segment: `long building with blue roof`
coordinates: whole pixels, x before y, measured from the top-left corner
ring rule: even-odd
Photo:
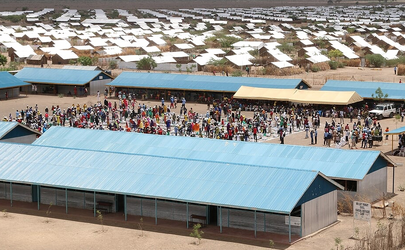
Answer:
[[[306,89],[310,87],[306,82],[301,79],[277,79],[253,77],[236,77],[214,76],[202,75],[180,74],[158,73],[148,73],[124,72],[107,85],[115,87],[119,90],[124,89],[129,91],[137,89],[145,91],[147,90],[155,95],[160,94],[160,96],[165,96],[160,92],[169,91],[173,94],[177,92],[183,93],[185,91],[193,93],[202,92],[234,94],[241,86],[258,87],[262,88],[299,89]],[[189,96],[186,96],[188,100],[192,97],[191,93]]]
[[[375,91],[380,87],[384,94],[388,94],[386,100],[401,101],[405,100],[405,84],[398,83],[378,82],[372,82],[352,81],[332,80],[328,80],[321,89],[321,91],[356,91],[359,95],[365,99],[374,99],[373,95],[375,95]]]
[[[291,241],[291,235],[305,236],[335,222],[337,218],[337,190],[342,187],[317,171],[302,170],[216,162],[209,161],[158,156],[61,148],[46,146],[0,143],[0,194],[11,200],[23,200],[37,202],[39,210],[42,204],[64,204],[68,213],[68,207],[92,208],[95,214],[100,198],[104,205],[111,201],[111,210],[115,212],[123,210],[126,218],[128,213],[143,216],[155,217],[155,223],[161,218],[182,220],[189,224],[190,213],[197,214],[209,224],[218,225],[222,232],[223,225],[253,229],[256,235],[257,229],[267,232],[288,233]],[[315,213],[312,207],[319,207]]]
[[[96,70],[63,69],[47,68],[35,68],[25,67],[15,75],[16,78],[27,83],[34,84],[37,88],[39,93],[48,92],[52,91],[55,94],[74,94],[74,87],[85,89],[83,88],[88,87],[88,93],[92,95],[96,94],[98,90],[103,93],[106,84],[111,82],[112,78],[111,76],[102,71]],[[83,92],[76,94],[84,94],[84,90],[80,90]]]
[[[361,196],[366,196],[372,201],[380,198],[382,192],[387,192],[387,167],[396,165],[387,156],[379,151],[349,150],[291,145],[260,143],[220,140],[186,137],[164,136],[136,133],[124,133],[113,131],[106,131],[59,127],[52,127],[37,140],[33,143],[38,145],[109,152],[121,152],[140,155],[158,155],[164,157],[174,157],[180,159],[190,159],[214,162],[241,164],[270,167],[277,167],[319,171],[343,185],[346,191]]]
[[[20,93],[20,88],[29,86],[32,84],[23,81],[17,78],[13,75],[5,71],[1,72],[0,73],[0,100],[6,98],[6,91],[7,93],[7,97],[10,98],[14,98],[19,97]]]

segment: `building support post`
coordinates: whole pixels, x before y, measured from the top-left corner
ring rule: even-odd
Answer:
[[[124,195],[124,207],[125,221],[127,221],[127,195]]]
[[[222,233],[222,207],[219,207],[220,222],[220,233]]]
[[[302,237],[302,206],[301,204],[300,215],[300,237]]]
[[[68,212],[68,191],[66,187],[65,192],[65,201],[66,205],[65,203],[66,207],[66,215]]]
[[[12,182],[10,182],[10,200],[11,208],[13,205],[13,195],[12,186]]]
[[[188,230],[189,227],[189,204],[187,201],[186,206],[186,224]]]
[[[140,214],[141,218],[143,215],[142,202],[142,198],[140,198]]]
[[[392,190],[393,195],[395,192],[395,166],[393,166],[393,177]]]
[[[289,243],[291,243],[291,214],[289,214]]]
[[[39,211],[40,209],[40,187],[38,184],[37,189],[37,207]]]
[[[255,209],[254,214],[254,235],[256,239],[257,236],[257,212]]]
[[[228,208],[227,213],[227,225],[228,229],[229,227],[230,222],[228,221],[230,221],[229,217],[230,217],[229,213],[230,211]]]
[[[155,198],[155,225],[157,225],[157,198]]]
[[[93,199],[93,203],[94,217],[96,217],[96,204],[97,206],[96,201],[96,192],[94,191]]]

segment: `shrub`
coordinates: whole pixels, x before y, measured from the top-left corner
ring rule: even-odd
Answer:
[[[236,70],[232,72],[231,75],[233,77],[241,77],[243,74],[244,73],[240,70]]]
[[[312,72],[316,72],[320,71],[320,68],[318,66],[314,65],[312,65],[311,70]]]
[[[332,70],[336,70],[338,67],[338,62],[334,61],[329,61],[329,65]]]
[[[195,244],[199,245],[201,241],[202,237],[202,236],[204,233],[201,229],[200,231],[201,225],[202,224],[197,224],[195,225],[194,225],[191,234],[190,232],[190,236],[195,238],[199,241]]]
[[[397,70],[397,74],[400,75],[405,75],[405,64],[400,64],[399,66],[398,64]]]
[[[366,60],[372,65],[377,68],[381,67],[385,62],[386,61],[384,57],[382,55],[376,54],[368,54],[370,55],[366,55]]]
[[[7,63],[7,57],[3,55],[0,54],[0,65],[3,66]]]
[[[266,75],[285,76],[289,76],[303,73],[306,71],[302,68],[286,68],[280,69],[276,67],[270,66],[265,68],[265,73]]]
[[[84,66],[89,66],[93,65],[93,61],[91,57],[83,56],[82,56],[78,58],[78,63],[79,63]]]
[[[345,66],[352,67],[359,67],[361,64],[361,59],[345,59],[347,60],[342,60],[342,62]]]

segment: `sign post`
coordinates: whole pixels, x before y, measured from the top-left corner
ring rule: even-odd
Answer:
[[[360,220],[364,220],[370,222],[371,218],[371,204],[369,203],[354,201],[353,204],[353,211],[354,219]]]
[[[355,235],[357,235],[352,237],[358,237],[358,228],[356,229],[354,226],[354,220],[359,220],[368,221],[369,226],[371,231],[371,205],[372,204],[363,202],[357,201],[353,201],[353,227],[355,231]]]

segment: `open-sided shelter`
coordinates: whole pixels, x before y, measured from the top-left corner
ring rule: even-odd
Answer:
[[[316,171],[300,170],[284,168],[262,167],[252,165],[217,162],[147,155],[138,155],[123,153],[114,153],[92,150],[72,149],[20,144],[0,143],[0,197],[13,201],[19,200],[37,203],[40,210],[42,203],[66,206],[66,214],[70,206],[91,209],[96,217],[96,210],[102,204],[108,212],[123,212],[126,220],[128,214],[155,218],[155,223],[158,224],[158,219],[182,220],[188,228],[191,215],[198,215],[202,223],[218,226],[221,233],[223,226],[253,230],[255,235],[259,231],[288,234],[290,240],[308,235],[337,221],[337,189],[342,187]]]
[[[346,105],[363,101],[363,98],[358,95],[355,91],[325,91],[309,90],[287,89],[260,88],[243,86],[232,96],[237,99],[260,100],[287,101],[285,102],[304,103],[318,104],[331,105]]]
[[[375,91],[380,87],[384,94],[388,94],[388,97],[384,99],[386,100],[399,101],[403,101],[405,98],[405,85],[399,83],[377,82],[350,81],[332,80],[328,80],[325,84],[321,89],[321,91],[354,91],[358,93],[362,98],[367,99],[375,99],[372,95],[376,95]]]
[[[185,96],[187,100],[195,100],[200,95],[213,95],[215,99],[223,95],[232,95],[242,86],[269,88],[292,89],[296,88],[301,89],[306,89],[310,86],[301,79],[277,79],[250,77],[235,77],[215,76],[199,75],[177,74],[155,73],[144,73],[124,72],[107,85],[116,87],[118,90],[137,91],[146,95],[150,98],[150,93],[155,99],[157,96],[169,98],[170,95]]]
[[[267,167],[277,167],[319,171],[345,187],[345,194],[367,198],[371,201],[381,198],[382,194],[387,192],[387,167],[396,165],[387,156],[379,151],[346,150],[316,147],[246,142],[240,141],[228,141],[186,137],[162,136],[134,133],[118,133],[113,131],[86,130],[70,128],[52,127],[33,144],[48,146],[79,149],[96,150],[111,152],[119,152],[142,155],[148,155],[152,154],[164,157],[172,157],[184,159],[191,159],[227,163],[243,164]]]

